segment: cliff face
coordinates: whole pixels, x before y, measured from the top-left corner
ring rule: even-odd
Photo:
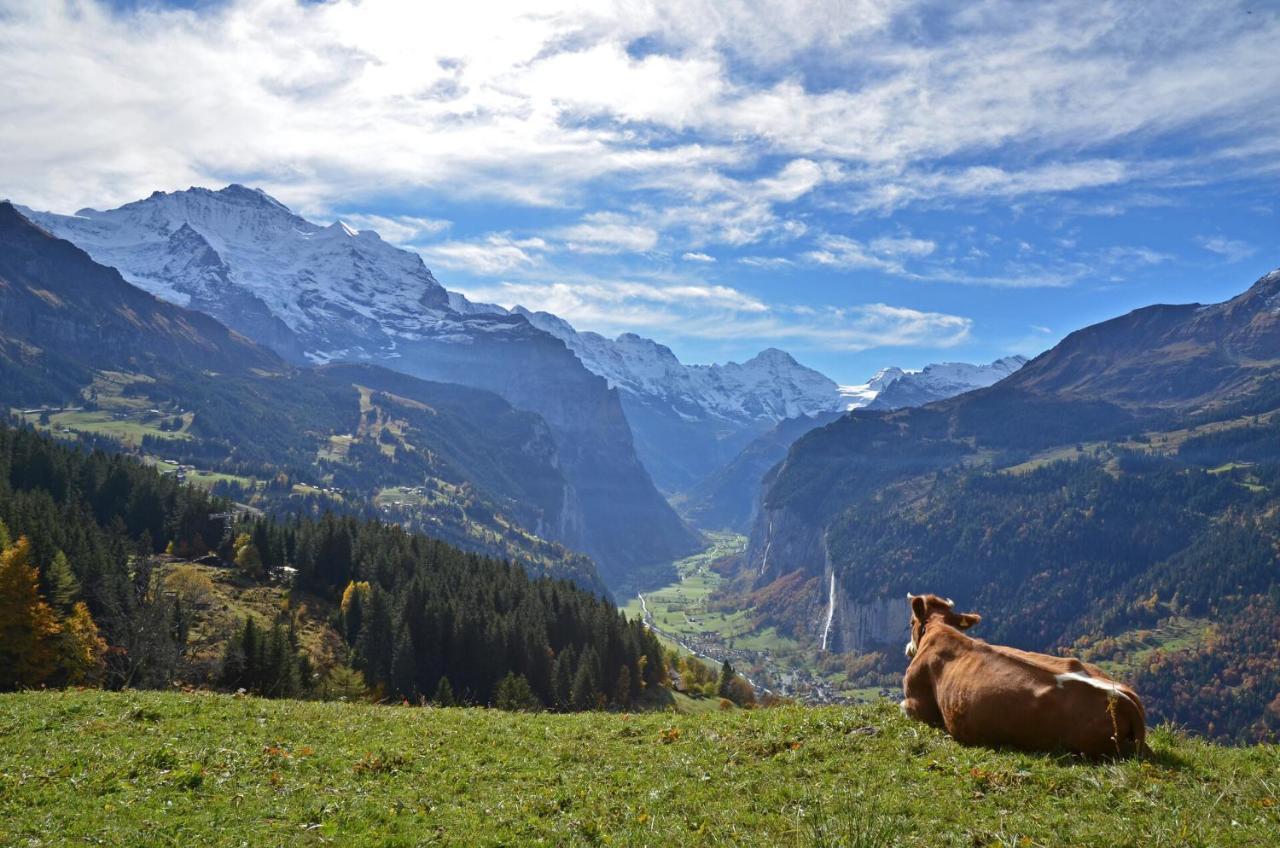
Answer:
[[[55,356],[67,353],[99,367],[125,367],[138,360],[169,367],[239,371],[250,368],[281,368],[285,365],[267,349],[259,347],[205,315],[166,303],[126,283],[115,270],[98,265],[83,251],[35,226],[10,204],[0,202],[0,332],[12,339],[20,339]],[[51,279],[57,283],[55,292],[50,286]]]
[[[595,558],[606,582],[614,582],[634,567],[678,558],[694,551],[700,543],[695,533],[686,527],[655,488],[635,454],[631,432],[616,391],[609,389],[603,379],[587,372],[560,341],[531,327],[519,316],[484,315],[459,321],[488,328],[484,333],[472,328],[471,343],[464,345],[425,340],[403,344],[395,367],[424,378],[475,385],[496,392],[516,407],[538,413],[550,427],[556,443],[560,467],[569,487],[554,539]]]

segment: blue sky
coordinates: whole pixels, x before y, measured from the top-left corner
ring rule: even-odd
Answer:
[[[651,335],[691,363],[742,359],[767,346],[782,347],[841,382],[859,382],[878,367],[1038,353],[1077,327],[1153,302],[1215,301],[1236,293],[1280,263],[1280,8],[1271,2],[1142,3],[1014,2],[983,0],[958,4],[904,0],[768,3],[727,0],[433,4],[387,0],[64,3],[0,2],[0,195],[55,211],[111,206],[161,190],[239,182],[259,186],[314,220],[341,219],[420,252],[442,282],[477,299],[553,310],[583,329]]]

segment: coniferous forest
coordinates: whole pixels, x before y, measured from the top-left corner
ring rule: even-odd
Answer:
[[[334,516],[277,520],[238,513],[231,504],[117,454],[76,449],[20,428],[0,428],[0,544],[4,551],[0,574],[0,689],[72,684],[154,689],[184,682],[287,698],[370,691],[386,699],[574,710],[630,705],[644,688],[664,681],[663,649],[639,622],[628,622],[609,601],[561,580],[532,579],[517,565],[486,558],[378,521]],[[199,558],[221,564],[247,585],[274,581],[288,586],[287,602],[272,622],[247,617],[226,637],[223,655],[208,679],[184,679],[186,641],[196,610],[160,574],[176,561]],[[331,668],[321,668],[301,646],[297,628],[307,600],[328,614],[344,645]]]

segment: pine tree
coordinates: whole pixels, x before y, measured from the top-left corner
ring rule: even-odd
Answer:
[[[598,685],[595,671],[596,657],[594,649],[589,646],[583,653],[578,663],[578,667],[573,682],[570,699],[572,708],[579,711],[593,709],[597,704]]]
[[[495,689],[495,706],[499,709],[510,711],[534,711],[541,705],[525,677],[514,672],[509,672],[497,685]]]
[[[390,686],[391,692],[405,698],[412,698],[416,691],[415,681],[416,661],[414,646],[407,627],[402,624],[396,637],[392,653],[390,671]]]
[[[624,707],[629,706],[631,702],[631,674],[629,666],[623,665],[619,669],[615,686],[614,699],[615,704]]]
[[[737,673],[727,659],[722,664],[717,690],[720,697],[729,698],[732,691],[732,683]]]
[[[363,617],[363,624],[356,643],[355,652],[358,666],[364,673],[369,684],[376,687],[387,683],[390,676],[390,664],[394,637],[392,629],[391,614],[385,593],[375,588],[371,593],[368,606]]]
[[[52,606],[62,614],[70,613],[80,592],[80,586],[73,573],[65,553],[59,550],[41,576],[42,593]]]
[[[576,664],[575,653],[572,645],[568,645],[563,648],[555,659],[553,677],[556,706],[566,711],[572,707],[572,693]]]
[[[367,688],[362,674],[349,666],[343,665],[335,665],[325,677],[322,695],[327,699],[334,699],[348,701],[362,700],[367,695]]]
[[[457,705],[457,703],[452,687],[447,676],[441,676],[434,695],[432,701],[440,707],[452,707]]]

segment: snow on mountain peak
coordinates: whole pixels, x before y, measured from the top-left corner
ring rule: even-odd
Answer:
[[[213,284],[208,267],[220,265],[219,286],[259,301],[313,352],[382,349],[393,346],[392,337],[417,335],[449,312],[448,296],[416,253],[396,248],[371,233],[361,233],[341,220],[325,226],[303,219],[263,191],[235,184],[217,190],[195,187],[182,191],[160,192],[109,211],[81,210],[75,217],[28,211],[29,217],[59,236],[73,241],[101,263],[116,267],[129,281],[161,297],[185,305],[208,298]],[[193,261],[196,250],[205,254],[202,262]]]

